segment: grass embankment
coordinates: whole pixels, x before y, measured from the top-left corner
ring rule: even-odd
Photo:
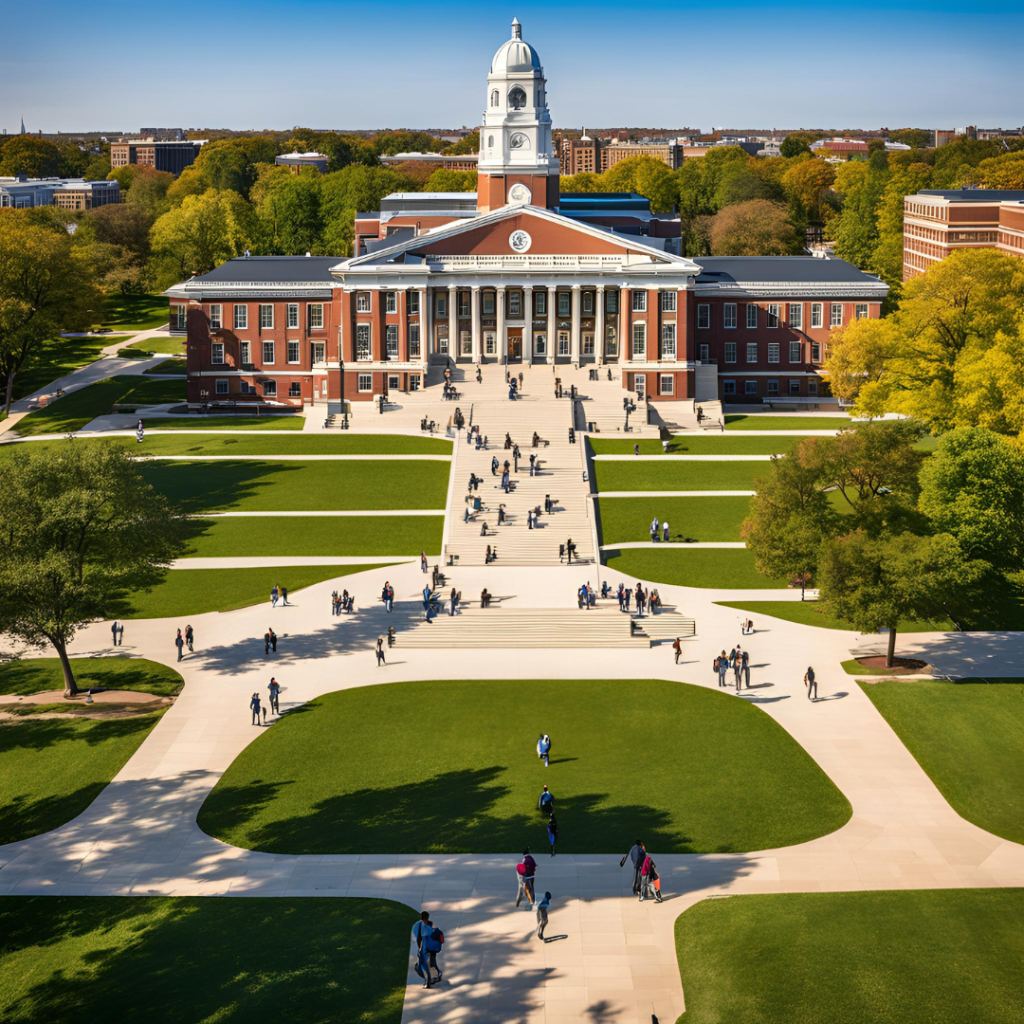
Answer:
[[[854,631],[854,627],[835,618],[825,612],[816,600],[806,601],[735,601],[716,602],[721,605],[746,611],[756,620],[758,616],[768,616],[806,625],[816,626],[821,628]],[[899,633],[946,631],[954,628],[952,622],[941,620],[906,620],[900,622],[897,628]]]
[[[1024,889],[922,890],[918,891],[747,895],[702,901],[676,920],[676,947],[687,1008],[679,1024],[982,1024],[1018,1024],[1024,1017],[1024,988],[1021,984],[1021,964],[1024,960]]]
[[[803,439],[799,437],[769,437],[755,436],[747,437],[717,433],[705,435],[676,435],[670,443],[667,455],[760,455],[785,454]],[[596,455],[634,455],[634,445],[639,443],[641,456],[665,455],[661,441],[651,438],[634,441],[618,438],[602,438],[590,436],[589,440]]]
[[[702,588],[759,589],[776,589],[786,587],[788,581],[768,579],[755,571],[753,554],[745,549],[673,548],[629,549],[607,559],[607,571],[609,575],[618,574],[627,579]]]
[[[169,321],[169,301],[165,296],[157,294],[127,295],[118,294],[106,296],[102,309],[98,310],[99,321],[96,326],[107,327],[120,332],[127,332],[148,330],[167,325]]]
[[[670,529],[670,541],[677,542],[684,540],[704,542],[740,541],[740,526],[749,509],[749,497],[684,497],[680,498],[603,498],[599,500],[602,544],[609,544],[642,541],[650,541],[650,524],[656,515],[661,523],[668,521]]]
[[[496,853],[522,849],[525,844],[546,850],[546,820],[535,808],[542,782],[553,784],[560,830],[559,851],[614,854],[639,833],[653,852],[734,852],[802,842],[837,829],[850,817],[850,805],[803,749],[759,708],[708,689],[659,680],[458,681],[394,683],[327,694],[289,713],[236,758],[201,808],[198,819],[203,830],[233,845],[278,853],[465,852]],[[551,771],[545,769],[534,751],[540,728],[553,736]],[[381,757],[381,751],[421,750],[427,736],[431,757]],[[345,751],[345,771],[337,771],[338,750]]]
[[[72,658],[71,664],[79,690],[98,688],[149,693],[161,697],[177,696],[183,685],[183,680],[179,673],[169,667],[144,659],[124,657],[105,657],[101,658]],[[30,658],[8,662],[0,666],[0,694],[15,694],[27,696],[36,693],[64,688],[64,680],[59,658]]]
[[[101,337],[64,337],[53,339],[45,343],[36,356],[15,378],[13,396],[15,400],[28,396],[80,368],[100,358],[102,348],[117,342],[122,336],[106,335]]]
[[[88,897],[37,896],[0,898],[0,1018],[9,1024],[159,1020],[170,1024],[341,1021],[363,1024],[400,1024],[405,994],[410,929],[417,916],[408,906],[385,900],[316,898]]]
[[[666,459],[655,462],[594,462],[594,472],[598,491],[703,491],[734,490],[751,491],[756,489],[756,479],[770,472],[770,462],[761,460],[752,461],[720,462]]]
[[[805,414],[785,416],[766,414],[728,414],[725,418],[725,431],[739,431],[748,430],[759,431],[770,430],[799,431],[840,430],[846,427],[856,426],[857,422],[844,414],[828,416]]]
[[[201,430],[244,431],[277,430],[302,431],[306,420],[300,415],[293,413],[265,413],[260,415],[247,414],[231,415],[204,415],[196,414],[171,417],[152,417],[145,420],[146,429],[171,430]]]
[[[172,358],[164,361],[144,371],[144,374],[162,375],[169,374],[185,374],[187,370],[187,361],[183,358]]]
[[[185,336],[157,335],[135,342],[121,350],[121,354],[130,358],[137,355],[163,354],[184,359],[186,350]]]

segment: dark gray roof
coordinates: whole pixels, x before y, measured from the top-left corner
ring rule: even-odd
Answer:
[[[765,283],[864,284],[878,283],[877,277],[865,273],[852,264],[842,259],[807,256],[770,256],[738,257],[725,256],[721,257],[694,257],[694,261],[703,269],[696,279],[697,284]]]
[[[967,189],[957,190],[921,190],[916,194],[924,196],[940,197],[953,202],[988,202],[1011,201],[1024,201],[1024,190]]]
[[[295,283],[334,282],[330,269],[345,258],[341,256],[326,257],[320,256],[255,256],[235,258],[227,261],[212,271],[192,280],[203,282],[233,284],[256,283]]]

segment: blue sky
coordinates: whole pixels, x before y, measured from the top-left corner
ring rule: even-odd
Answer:
[[[995,0],[975,14],[969,4],[932,0],[773,4],[754,2],[705,5],[655,0],[492,4],[317,0],[222,0],[174,5],[113,0],[88,9],[68,0],[50,0],[42,18],[37,4],[13,4],[4,15],[4,43],[0,51],[0,128],[15,132],[23,115],[28,130],[137,130],[140,126],[266,128],[476,127],[483,110],[488,63],[517,15],[544,63],[555,126],[743,127],[1016,126],[1024,125],[1024,60],[1020,59],[1024,3]]]

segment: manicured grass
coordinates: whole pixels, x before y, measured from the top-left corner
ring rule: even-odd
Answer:
[[[1024,843],[1024,794],[1020,783],[1024,776],[1024,680],[996,679],[989,681],[888,681],[860,684],[867,695],[952,806],[963,817],[991,833],[1017,843]]]
[[[252,555],[271,556],[418,555],[422,549],[432,556],[440,551],[443,525],[443,515],[415,517],[356,516],[352,517],[267,517],[194,520],[198,533],[181,556],[214,557]]]
[[[770,461],[756,461],[717,462],[703,461],[675,460],[667,458],[658,462],[594,462],[594,472],[598,491],[631,491],[676,490],[694,491],[709,490],[756,490],[755,480],[770,471]]]
[[[186,373],[187,367],[187,361],[183,358],[170,358],[144,371],[144,374],[182,374]]]
[[[706,435],[677,435],[670,444],[668,455],[758,455],[785,454],[802,441],[801,437],[771,437],[753,436],[747,437],[717,433]],[[634,444],[640,443],[640,455],[664,455],[660,440],[651,438],[635,441],[621,439],[589,437],[590,442],[596,455],[634,455]]]
[[[704,901],[688,909],[676,921],[676,946],[687,1009],[678,1024],[981,1024],[1018,1024],[1024,1017],[1020,964],[1024,961],[1024,889],[955,889],[942,890],[744,895]]]
[[[135,342],[121,350],[121,354],[131,357],[129,353],[160,354],[183,358],[186,350],[186,338],[182,336],[167,335],[154,336]]]
[[[890,670],[884,667],[877,667],[865,666],[855,659],[849,659],[841,662],[841,666],[848,675],[859,676],[878,676],[883,677],[901,674],[901,670],[898,666]],[[907,675],[909,670],[903,669],[902,674]]]
[[[97,326],[109,327],[122,332],[147,330],[166,325],[169,321],[169,300],[161,295],[145,295],[111,295],[106,297],[102,309],[98,311],[99,318]]]
[[[159,720],[161,712],[136,717],[110,720],[68,719],[31,719],[0,723],[0,845],[21,840],[53,829],[69,821],[85,810],[128,760]]]
[[[290,603],[302,605],[305,599],[296,592],[323,581],[384,567],[379,565],[343,565],[312,567],[278,567],[223,570],[193,569],[175,569],[168,571],[163,581],[148,591],[128,593],[126,616],[133,618],[160,618],[178,616],[191,616],[213,611],[227,611],[268,601],[271,588],[275,583],[288,587]]]
[[[121,657],[73,658],[71,664],[79,689],[98,688],[143,692],[165,697],[178,695],[183,685],[183,679],[176,671],[166,666],[144,659]],[[25,695],[65,688],[59,658],[50,657],[19,660],[0,665],[0,693]]]
[[[351,689],[327,695],[290,712],[237,757],[200,809],[198,820],[204,831],[236,846],[279,853],[459,852],[506,853],[529,845],[546,850],[546,821],[535,808],[542,782],[553,786],[560,829],[558,850],[570,853],[616,853],[638,834],[654,852],[728,852],[786,845],[829,833],[849,819],[850,805],[807,754],[777,723],[755,706],[707,689],[661,680],[423,681]],[[540,728],[553,737],[551,770],[546,770],[534,751]]]
[[[853,627],[834,618],[826,613],[815,600],[802,601],[726,602],[716,602],[722,605],[748,611],[754,619],[759,614],[782,619],[793,622],[825,628],[852,631]],[[925,632],[946,631],[954,628],[952,622],[940,620],[929,621],[907,620],[901,622],[898,627],[898,632]]]
[[[160,1020],[171,1024],[342,1021],[357,1024],[400,1024],[405,991],[410,928],[418,916],[408,907],[388,900],[313,898],[95,897],[34,896],[0,898],[0,1019],[13,1024]]]
[[[282,414],[244,415],[182,415],[174,417],[155,417],[145,419],[147,429],[171,430],[226,430],[241,431],[264,430],[288,430],[303,431],[305,421],[301,415],[284,413]]]
[[[684,539],[703,542],[736,541],[741,540],[739,528],[749,509],[749,497],[683,497],[679,498],[605,498],[599,499],[602,543],[607,544],[650,540],[650,524],[655,515],[663,524],[667,519],[670,529],[670,540],[674,542]]]
[[[625,550],[621,554],[607,559],[608,574],[619,574],[627,579],[702,588],[773,589],[785,587],[788,581],[768,579],[755,571],[752,553],[744,549],[678,549],[650,548]]]
[[[788,416],[765,414],[728,414],[726,418],[725,430],[837,430],[856,425],[856,421],[845,415],[824,416],[804,414]]]
[[[147,481],[189,511],[278,511],[380,509],[443,509],[446,501],[450,463],[412,460],[381,463],[374,461],[303,462],[299,461],[155,461],[144,464],[142,472]],[[335,522],[335,529],[344,529],[344,523]]]
[[[18,374],[15,379],[13,394],[15,400],[25,397],[99,358],[104,347],[116,343],[121,336],[107,336],[100,337],[59,337],[46,342],[35,357]]]

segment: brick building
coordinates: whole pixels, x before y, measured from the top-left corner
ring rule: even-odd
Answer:
[[[398,167],[404,164],[410,164],[427,167],[431,171],[439,169],[475,172],[478,166],[478,154],[469,154],[449,155],[438,153],[409,152],[392,155],[382,155],[379,160],[384,166]]]
[[[111,143],[110,152],[111,167],[115,169],[133,164],[152,167],[156,170],[169,172],[177,176],[188,166],[194,162],[205,140],[156,141],[152,139],[140,139],[136,140],[121,140]]]
[[[628,142],[615,139],[591,138],[584,130],[580,138],[563,137],[560,141],[560,167],[562,175],[574,175],[580,173],[603,173],[622,160],[642,156],[662,161],[674,170],[680,168],[684,154],[684,147],[676,142]]]

